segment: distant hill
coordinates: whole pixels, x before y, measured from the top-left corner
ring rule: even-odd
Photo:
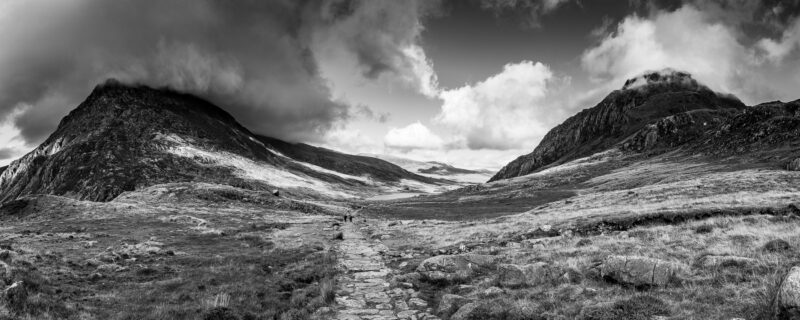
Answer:
[[[408,171],[416,173],[433,178],[440,179],[447,179],[462,183],[479,183],[483,182],[493,174],[493,171],[483,169],[479,170],[473,170],[460,168],[440,162],[434,161],[419,161],[396,156],[386,155],[368,154],[367,156],[381,159],[397,165]]]
[[[113,80],[96,87],[83,103],[63,118],[55,132],[33,151],[0,170],[0,202],[31,194],[51,194],[96,201],[109,201],[124,192],[156,184],[189,181],[219,183],[254,189],[286,188],[296,190],[298,194],[329,197],[352,196],[359,191],[378,186],[403,188],[402,183],[409,182],[416,185],[436,184],[437,180],[409,172],[384,160],[344,154],[303,144],[295,144],[256,135],[242,126],[226,111],[198,97],[170,90],[126,85]]]

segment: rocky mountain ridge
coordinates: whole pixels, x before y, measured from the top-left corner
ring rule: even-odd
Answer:
[[[636,133],[654,126],[658,127],[657,122],[670,118],[679,123],[715,122],[741,112],[746,106],[736,98],[730,95],[716,93],[695,80],[687,73],[670,70],[656,72],[651,72],[627,81],[622,88],[611,93],[595,106],[584,110],[566,120],[548,132],[537,147],[529,154],[521,156],[508,164],[488,181],[493,181],[525,175],[605,150],[631,139],[630,143],[638,140],[637,145],[651,145],[652,138],[648,141],[646,133]],[[675,133],[672,138],[683,141],[695,139],[697,132],[680,131]]]

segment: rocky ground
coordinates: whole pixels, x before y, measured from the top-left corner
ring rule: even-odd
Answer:
[[[628,163],[599,159],[585,159],[557,171],[483,186],[491,192],[470,190],[390,202],[294,200],[264,192],[203,183],[173,183],[127,192],[111,202],[99,203],[54,196],[27,197],[0,207],[0,280],[2,284],[0,319],[578,319],[792,319],[800,308],[800,240],[799,173],[768,167],[679,162],[666,158]],[[560,185],[564,198],[546,199],[532,207],[527,202],[541,190]],[[473,208],[476,212],[504,206],[510,208],[498,214],[455,216],[463,209],[483,200],[486,206]],[[341,222],[341,214],[357,214],[353,222]]]

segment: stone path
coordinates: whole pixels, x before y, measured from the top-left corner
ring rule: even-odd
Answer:
[[[348,320],[359,320],[364,319],[379,320],[390,319],[439,320],[436,316],[431,315],[432,311],[424,300],[420,299],[417,292],[411,288],[391,288],[389,281],[393,271],[386,266],[380,253],[387,251],[386,247],[378,241],[369,241],[359,229],[358,224],[344,223],[342,227],[343,239],[340,243],[339,260],[339,266],[343,271],[337,280],[337,290],[336,299],[337,319]]]

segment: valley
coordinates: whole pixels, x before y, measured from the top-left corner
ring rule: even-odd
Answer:
[[[800,173],[794,165],[800,157],[800,110],[797,102],[776,102],[747,107],[733,97],[717,95],[682,73],[666,77],[649,75],[632,80],[593,108],[586,109],[552,130],[532,153],[519,158],[493,176],[484,170],[467,170],[442,163],[349,154],[253,134],[220,108],[196,97],[171,91],[111,82],[98,86],[86,101],[66,117],[43,145],[0,171],[0,319],[515,319],[791,319],[800,309],[793,299],[792,267],[800,262]]]

